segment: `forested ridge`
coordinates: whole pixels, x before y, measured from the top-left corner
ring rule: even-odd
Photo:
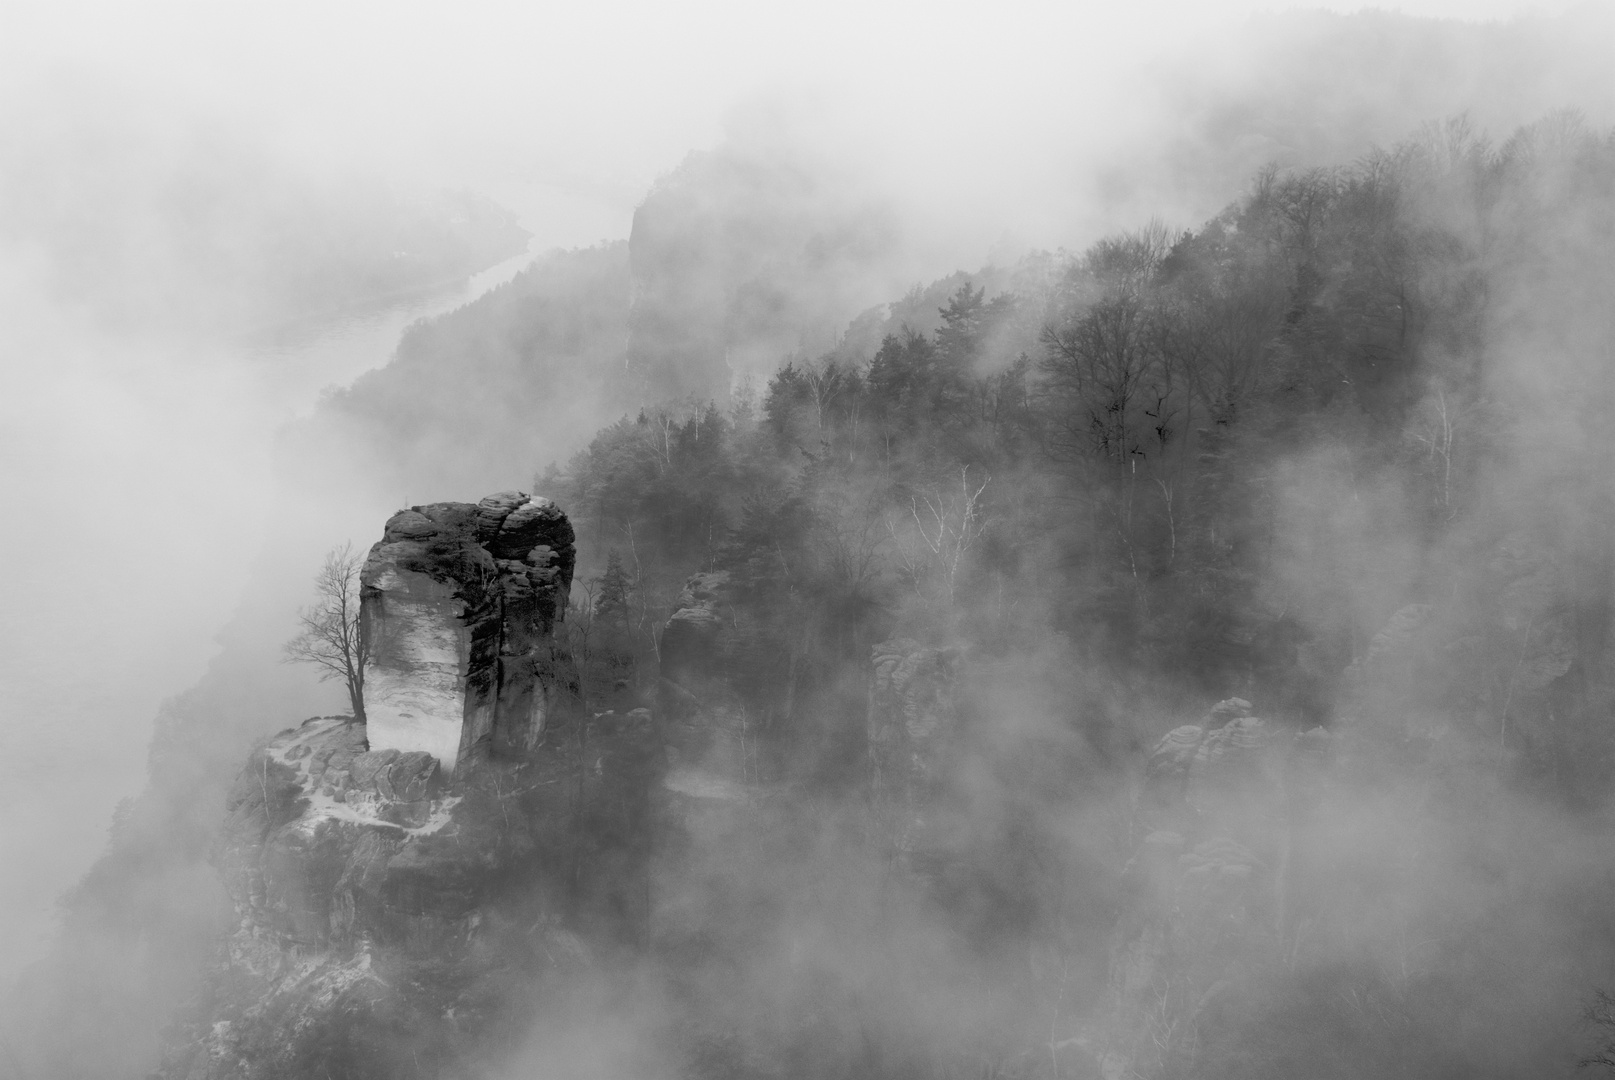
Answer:
[[[646,405],[534,480],[573,514],[583,557],[569,627],[594,702],[650,700],[668,663],[658,639],[691,574],[715,575],[742,640],[737,685],[747,720],[744,776],[806,805],[843,807],[869,782],[868,663],[882,641],[912,638],[954,664],[963,718],[927,797],[960,815],[927,901],[954,939],[943,983],[933,1017],[863,1020],[927,1034],[905,1068],[1022,1076],[1070,1030],[1095,1060],[1156,1076],[1540,1075],[1572,1066],[1592,1036],[1575,1021],[1614,958],[1605,818],[1612,763],[1610,625],[1615,515],[1609,496],[1615,141],[1560,113],[1493,144],[1453,121],[1343,168],[1261,172],[1246,196],[1197,230],[1151,224],[1074,254],[1036,254],[1009,268],[947,278],[855,320],[830,352],[792,355],[763,386],[743,382],[726,403],[694,399]],[[1334,765],[1314,805],[1284,851],[1280,909],[1233,919],[1213,946],[1183,938],[1157,958],[1140,1007],[1118,925],[1139,900],[1144,756],[1163,734],[1228,698],[1244,699],[1273,728],[1328,739]],[[893,994],[903,977],[854,965],[834,988],[795,986],[808,1027]],[[855,1071],[853,1044],[796,1028],[791,1038]],[[779,872],[777,856],[735,854],[730,885]],[[849,939],[880,933],[834,901]]]
[[[585,450],[536,477],[579,521],[585,559],[628,566],[632,607],[662,618],[689,572],[724,568],[792,600],[861,648],[892,632],[918,632],[999,654],[1049,632],[1119,679],[1170,684],[1169,696],[1260,694],[1268,714],[1305,727],[1340,719],[1349,665],[1365,657],[1385,619],[1410,603],[1476,602],[1507,570],[1476,563],[1492,545],[1527,547],[1515,557],[1565,562],[1563,573],[1595,575],[1602,437],[1593,404],[1606,394],[1609,314],[1597,298],[1607,281],[1609,141],[1558,115],[1494,147],[1455,122],[1347,168],[1259,174],[1249,195],[1198,230],[1175,233],[1158,223],[1101,242],[1079,256],[1034,254],[1013,268],[954,275],[858,318],[831,352],[787,359],[763,387],[746,380],[727,403],[688,399],[647,406],[600,431]],[[1577,608],[1571,623],[1536,626],[1529,648],[1597,646],[1599,591],[1576,589],[1559,599]],[[1524,718],[1543,702],[1530,701],[1501,745],[1533,768],[1566,780],[1568,764]],[[1565,507],[1538,485],[1545,481],[1586,494]],[[792,647],[806,660],[829,649],[812,634]],[[648,632],[623,645],[635,658],[653,649]],[[1591,694],[1592,669],[1578,673],[1578,694]]]

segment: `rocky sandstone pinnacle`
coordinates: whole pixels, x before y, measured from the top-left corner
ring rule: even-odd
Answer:
[[[555,642],[556,626],[564,619],[574,566],[574,532],[567,517],[551,500],[508,490],[471,503],[436,503],[398,511],[386,523],[383,539],[372,547],[362,572],[361,613],[369,651],[365,688],[368,744],[372,750],[425,751],[448,773],[491,758],[531,755],[558,712],[578,709],[578,681],[568,653]]]

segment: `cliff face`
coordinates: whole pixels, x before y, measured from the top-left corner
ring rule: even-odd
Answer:
[[[515,758],[534,751],[554,713],[578,708],[577,678],[568,652],[555,644],[555,626],[564,616],[574,565],[573,529],[554,503],[519,492],[502,492],[476,504],[442,503],[402,510],[387,522],[383,539],[372,548],[363,572],[362,613],[371,656],[365,681],[368,736],[371,748],[427,750],[449,771],[495,757]]]
[[[616,940],[644,918],[644,866],[661,766],[659,739],[646,711],[585,717],[568,658],[553,636],[565,610],[572,566],[572,531],[564,514],[549,501],[506,492],[473,504],[434,504],[394,514],[363,570],[363,614],[371,648],[366,724],[349,717],[320,717],[283,732],[252,753],[229,794],[226,825],[213,856],[239,920],[221,944],[201,1001],[174,1027],[160,1076],[187,1080],[475,1074],[510,1053],[542,996],[593,967],[594,940]]]

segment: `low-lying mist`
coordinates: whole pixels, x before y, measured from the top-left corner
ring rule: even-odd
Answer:
[[[592,623],[613,556],[630,582],[591,684],[599,706],[657,705],[659,634],[691,573],[724,569],[760,652],[732,680],[752,718],[744,815],[698,817],[649,870],[643,927],[549,995],[494,1076],[1173,1075],[1554,1074],[1585,1051],[1573,1022],[1594,987],[1615,983],[1606,921],[1610,558],[1604,405],[1610,392],[1607,10],[1500,23],[1288,12],[1151,40],[1141,28],[1087,31],[1067,71],[1055,33],[1021,58],[996,23],[975,62],[931,54],[903,79],[905,48],[863,35],[858,77],[748,76],[749,94],[700,89],[700,120],[629,121],[655,70],[549,126],[510,83],[482,84],[464,131],[409,135],[398,105],[351,106],[393,118],[349,139],[288,99],[291,134],[266,121],[273,88],[200,99],[57,73],[7,107],[1,167],[0,493],[14,510],[3,559],[16,570],[0,629],[5,751],[18,768],[5,793],[0,979],[34,965],[4,1037],[19,1076],[118,1076],[146,1070],[230,916],[206,859],[228,784],[254,739],[342,705],[340,691],[278,661],[323,552],[348,540],[364,548],[397,507],[518,487],[557,498],[580,527],[574,624]],[[1157,740],[1235,697],[1268,724],[1261,776],[1150,819]],[[950,732],[912,777],[870,796],[872,650],[899,639],[938,674],[927,705]],[[1245,854],[1204,864],[1252,891],[1195,900],[1150,854],[1232,837]],[[615,117],[643,138],[587,158]],[[1316,727],[1332,762],[1320,780],[1303,771]]]

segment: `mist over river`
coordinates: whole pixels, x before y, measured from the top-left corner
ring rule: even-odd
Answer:
[[[46,951],[57,899],[81,876],[104,845],[116,805],[142,787],[154,713],[162,701],[196,681],[217,649],[217,635],[242,602],[250,565],[262,580],[265,548],[286,543],[305,504],[278,486],[274,466],[277,433],[313,409],[323,391],[386,363],[409,322],[456,308],[510,278],[531,259],[525,252],[453,285],[267,329],[232,341],[179,333],[140,335],[97,329],[86,315],[41,295],[23,262],[0,265],[0,316],[7,328],[0,364],[0,564],[7,568],[0,615],[0,822],[0,983],[7,984]],[[312,556],[290,549],[268,563],[311,576],[321,547]],[[311,544],[341,542],[310,528]],[[288,613],[304,598],[283,597]]]

